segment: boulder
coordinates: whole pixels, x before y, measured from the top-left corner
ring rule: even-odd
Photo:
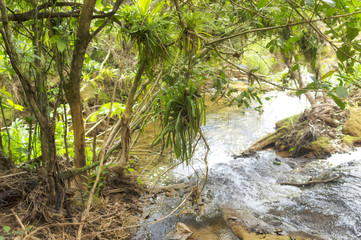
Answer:
[[[343,128],[343,133],[349,135],[356,137],[361,137],[361,108],[356,108],[358,109],[351,109],[348,116]]]

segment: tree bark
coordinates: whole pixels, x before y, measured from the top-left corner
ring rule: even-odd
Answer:
[[[35,71],[35,87],[36,101],[39,107],[40,112],[46,119],[49,125],[51,125],[51,120],[47,111],[48,107],[47,88],[46,75],[44,67],[42,62],[39,58],[35,58],[35,66],[38,66],[34,69]],[[49,141],[55,137],[48,138],[47,131],[51,131],[53,130],[40,128],[40,136],[42,155],[42,161],[45,163],[49,162],[49,159],[55,158],[55,141],[54,146],[49,146]],[[34,12],[34,20],[33,31],[34,35],[33,39],[34,53],[41,58],[43,55],[41,41],[40,42],[41,35],[41,31],[39,32],[42,28],[39,28],[38,11],[37,4],[37,0],[34,0],[33,3],[35,11]],[[54,153],[51,153],[52,150],[54,150]],[[51,134],[54,134],[54,130]]]
[[[129,160],[130,146],[131,134],[131,130],[130,126],[131,120],[132,109],[134,105],[136,99],[135,98],[136,92],[140,83],[143,74],[147,65],[147,62],[144,58],[140,63],[138,69],[138,70],[133,82],[132,87],[127,99],[126,106],[121,118],[121,143],[122,145],[120,154],[119,159],[119,167],[124,168],[128,162]]]
[[[285,63],[288,68],[292,79],[296,80],[299,86],[299,88],[304,88],[305,86],[303,81],[299,70],[295,71],[292,71],[292,60],[293,59],[289,58],[283,54],[282,55],[283,59]],[[306,92],[305,94],[307,98],[311,105],[312,106],[314,106],[316,103],[316,101],[314,97],[310,92]]]
[[[16,48],[12,38],[12,34],[9,23],[6,5],[4,0],[0,0],[0,7],[2,22],[5,30],[0,29],[0,32],[4,40],[5,45],[5,49],[10,59],[11,64],[23,87],[25,94],[33,113],[38,121],[44,137],[45,139],[42,143],[42,149],[45,149],[47,155],[45,160],[48,168],[48,191],[50,195],[50,201],[55,202],[56,210],[60,208],[64,198],[62,187],[57,174],[56,163],[56,154],[54,134],[54,128],[46,114],[44,115],[38,102],[36,94],[29,79],[25,76],[21,68],[18,54],[16,52]]]
[[[69,79],[65,82],[64,87],[64,91],[70,107],[72,116],[74,135],[74,154],[75,152],[74,161],[74,167],[79,168],[85,166],[86,162],[85,147],[85,131],[83,119],[81,99],[80,91],[81,77],[83,64],[85,57],[86,50],[91,38],[89,31],[93,13],[96,0],[84,0],[83,7],[79,19],[79,23],[76,42],[75,43]]]

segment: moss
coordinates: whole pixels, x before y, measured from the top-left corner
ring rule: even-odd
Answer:
[[[304,135],[305,131],[298,131],[296,135],[296,142]]]
[[[277,123],[276,121],[276,129],[280,129],[279,128],[292,126],[296,121],[299,115],[300,114],[295,114],[297,115],[294,115],[278,121]]]
[[[354,137],[349,135],[345,135],[341,137],[342,141],[343,142],[347,144],[352,144],[356,141],[360,140],[361,138],[359,137]]]
[[[323,157],[328,156],[332,153],[336,151],[336,150],[330,138],[324,136],[320,136],[314,141],[309,143],[307,147],[306,148],[310,150],[315,156],[319,157]]]
[[[355,145],[359,146],[361,142],[361,137],[356,137],[348,135],[343,135],[341,138],[342,143],[347,144],[345,145],[350,147]]]
[[[316,140],[311,142],[310,145],[312,146],[316,146],[323,149],[327,148],[329,144],[332,144],[330,140],[330,138],[322,136],[321,136],[316,139]]]

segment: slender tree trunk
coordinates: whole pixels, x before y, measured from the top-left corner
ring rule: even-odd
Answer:
[[[64,91],[70,107],[72,116],[74,135],[74,150],[75,154],[74,159],[74,167],[79,168],[85,166],[86,162],[85,147],[85,131],[83,119],[80,89],[82,69],[86,51],[88,45],[91,37],[89,33],[90,25],[95,4],[97,0],[84,0],[83,8],[80,15],[79,20],[79,25],[77,34],[77,38],[75,43],[73,57],[71,64],[70,77],[64,84]]]
[[[48,154],[44,159],[48,167],[48,190],[50,195],[49,202],[55,202],[56,209],[60,208],[63,201],[63,190],[57,174],[55,152],[56,154],[54,134],[54,128],[50,122],[46,114],[44,115],[42,111],[43,107],[39,105],[39,101],[37,101],[37,95],[30,81],[22,71],[18,55],[16,51],[16,47],[12,38],[12,34],[9,23],[8,18],[6,5],[4,0],[0,0],[0,5],[1,17],[4,28],[0,28],[0,32],[4,40],[5,49],[10,59],[11,64],[23,87],[27,100],[38,122],[46,140],[42,141],[42,149],[46,150],[41,154]]]
[[[142,59],[140,63],[138,69],[138,70],[133,82],[132,87],[127,99],[126,106],[121,118],[121,144],[122,144],[119,161],[119,165],[122,169],[123,168],[125,167],[129,160],[130,146],[131,134],[131,130],[130,126],[131,120],[132,109],[136,100],[135,98],[136,92],[140,83],[143,74],[147,65],[146,59]]]
[[[35,58],[35,66],[37,66],[35,69],[36,73],[35,74],[35,85],[36,101],[40,109],[41,114],[45,117],[50,126],[51,124],[51,120],[47,111],[48,107],[47,91],[46,74],[42,62],[39,58]],[[37,0],[33,0],[33,5],[35,10],[33,30],[34,34],[33,43],[34,49],[34,53],[41,58],[43,54],[40,38],[41,38],[41,32],[39,26],[38,14],[37,7]],[[52,157],[53,153],[48,152],[55,147],[55,141],[53,146],[49,148],[48,146],[49,144],[48,129],[40,128],[40,136],[42,155],[42,162],[47,163]],[[54,139],[54,137],[51,138]]]
[[[304,88],[305,86],[301,76],[299,68],[297,71],[292,71],[292,59],[289,58],[283,54],[282,55],[283,59],[285,63],[288,68],[292,79],[296,80],[299,86],[299,88]],[[316,101],[314,97],[310,92],[306,92],[305,94],[307,98],[311,105],[312,106],[314,106],[316,103]]]

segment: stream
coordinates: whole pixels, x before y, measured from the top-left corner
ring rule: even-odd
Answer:
[[[245,225],[255,231],[259,228],[271,233],[276,229],[282,229],[282,234],[293,234],[305,236],[309,239],[361,239],[361,149],[345,154],[335,154],[330,158],[311,161],[303,158],[293,159],[279,157],[271,150],[263,151],[253,157],[233,159],[232,154],[238,154],[252,143],[268,133],[274,131],[276,121],[301,112],[308,106],[306,100],[302,98],[291,97],[284,93],[273,92],[266,95],[272,100],[264,101],[264,109],[262,113],[252,110],[246,110],[235,107],[210,107],[207,114],[207,125],[202,128],[211,150],[208,156],[209,175],[207,184],[202,194],[202,202],[200,206],[188,207],[182,214],[170,216],[164,221],[141,227],[133,238],[135,240],[148,239],[152,240],[173,239],[166,235],[174,229],[177,222],[182,222],[188,225],[194,233],[189,239],[212,239],[229,240],[238,239],[228,227],[222,216],[223,209],[229,209],[238,214]],[[166,181],[158,181],[163,184],[176,183],[187,183],[197,181],[197,172],[199,176],[204,168],[203,160],[205,152],[205,145],[199,144],[191,166],[180,166],[168,173]],[[166,215],[184,199],[185,193],[181,188],[175,196],[154,195],[149,206],[145,207],[144,213],[145,223],[151,223]],[[277,184],[283,182],[296,182],[303,183],[322,175],[333,176],[343,176],[335,182],[300,187]]]

